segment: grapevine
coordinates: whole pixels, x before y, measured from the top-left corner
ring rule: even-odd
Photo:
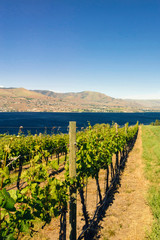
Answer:
[[[68,135],[64,134],[54,135],[41,134],[24,136],[23,134],[15,135],[5,135],[1,136],[0,153],[0,175],[1,179],[0,186],[0,239],[19,239],[25,234],[33,235],[34,231],[34,220],[39,219],[45,224],[49,223],[53,217],[59,216],[64,209],[67,209],[68,195],[68,190],[70,186],[75,186],[80,193],[82,205],[84,202],[84,194],[83,190],[88,178],[94,178],[96,181],[100,202],[102,202],[101,190],[99,184],[99,173],[101,169],[107,170],[109,165],[112,164],[112,159],[113,155],[123,150],[126,146],[130,146],[136,135],[138,130],[138,123],[134,126],[128,127],[128,125],[121,128],[118,126],[106,124],[96,124],[93,128],[90,124],[84,131],[77,132],[77,157],[76,161],[77,167],[77,175],[75,179],[70,179],[69,174],[69,163],[66,164],[65,180],[59,180],[50,175],[50,170],[57,170],[59,167],[59,158],[60,154],[66,156],[68,149]],[[19,169],[17,185],[17,190],[6,191],[11,182],[12,173],[13,169]],[[85,217],[86,225],[88,225],[89,218],[86,214],[85,206],[83,209]],[[24,187],[20,189],[20,179],[26,183]],[[27,164],[29,165],[27,170],[23,172],[22,167]],[[52,158],[55,153],[58,158],[58,161]]]

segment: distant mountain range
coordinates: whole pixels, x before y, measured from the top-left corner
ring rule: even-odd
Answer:
[[[29,90],[22,88],[0,88],[0,112],[10,112],[14,111],[27,112],[27,111],[32,112],[137,112],[156,111],[160,111],[160,100],[136,100],[128,99],[126,100],[113,98],[104,94],[98,92],[86,91],[76,93],[72,92],[68,93],[58,93],[46,90]]]

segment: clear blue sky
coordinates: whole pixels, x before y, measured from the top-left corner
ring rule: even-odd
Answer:
[[[160,98],[160,0],[0,0],[0,86],[9,87],[23,87],[29,89],[41,89],[52,90],[58,92],[77,92],[87,90],[101,92],[113,97],[124,98]]]

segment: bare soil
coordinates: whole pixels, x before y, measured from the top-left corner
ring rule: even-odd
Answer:
[[[130,153],[123,173],[121,177],[120,186],[117,193],[115,195],[115,199],[106,212],[106,215],[101,225],[102,229],[100,233],[101,236],[100,239],[107,240],[141,240],[146,238],[147,234],[151,229],[153,218],[149,207],[146,200],[146,196],[149,183],[147,181],[144,176],[144,167],[142,157],[142,148],[141,131],[140,127],[138,135],[137,140],[133,149]]]

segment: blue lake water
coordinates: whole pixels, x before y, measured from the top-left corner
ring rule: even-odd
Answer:
[[[0,133],[4,133],[8,132],[10,134],[17,134],[20,126],[23,126],[23,131],[25,135],[29,130],[31,134],[40,133],[44,133],[46,130],[49,135],[51,132],[55,133],[59,132],[66,133],[68,132],[69,121],[76,121],[77,125],[77,129],[80,130],[83,126],[84,128],[88,126],[89,121],[91,125],[95,125],[97,123],[107,123],[112,124],[112,122],[117,122],[121,126],[127,122],[131,125],[136,124],[137,120],[138,122],[147,125],[159,118],[160,121],[160,112],[134,113],[51,113],[41,112],[37,113],[27,112],[0,112]]]

